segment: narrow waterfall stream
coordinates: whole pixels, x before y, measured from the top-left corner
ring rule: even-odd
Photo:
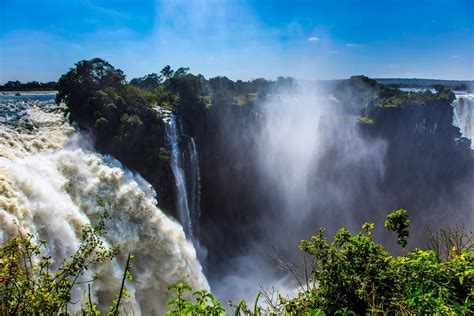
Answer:
[[[164,112],[165,116],[164,120],[166,124],[166,138],[171,150],[171,167],[175,179],[176,195],[176,206],[180,222],[183,227],[187,237],[196,245],[200,244],[197,239],[198,223],[200,212],[200,192],[201,190],[200,181],[199,160],[195,142],[193,137],[183,134],[183,129],[181,123],[174,113],[168,112]]]
[[[189,161],[188,159],[189,165],[188,167],[189,171],[189,183],[188,187],[189,197],[189,208],[191,211],[191,223],[193,224],[192,229],[193,237],[197,240],[199,237],[199,227],[198,223],[201,211],[200,208],[200,193],[201,189],[200,184],[200,173],[198,153],[195,141],[193,137],[189,137],[187,151],[188,149]]]
[[[179,219],[185,231],[187,238],[192,241],[197,251],[197,255],[202,263],[205,259],[208,251],[200,244],[198,235],[199,231],[200,203],[200,174],[198,154],[194,138],[183,133],[183,129],[181,123],[174,113],[160,109],[159,110],[164,116],[164,121],[166,124],[166,136],[168,144],[171,150],[171,168],[175,179],[176,199],[176,205]]]
[[[193,228],[190,209],[188,199],[185,171],[183,166],[184,160],[183,154],[180,149],[180,142],[181,128],[176,118],[175,114],[171,113],[166,123],[166,135],[168,143],[171,149],[171,167],[175,178],[175,182],[177,197],[177,204],[178,216],[187,236],[192,239],[193,237]]]

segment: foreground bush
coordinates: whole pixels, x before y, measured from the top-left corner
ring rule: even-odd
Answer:
[[[419,315],[423,314],[462,315],[472,315],[474,311],[474,263],[472,251],[472,237],[462,231],[461,238],[467,241],[462,243],[463,249],[452,247],[450,255],[441,260],[441,256],[436,251],[416,249],[408,252],[404,249],[407,244],[409,222],[406,210],[397,210],[388,216],[385,224],[386,228],[397,233],[397,240],[404,250],[404,256],[393,257],[379,244],[373,241],[371,232],[375,224],[365,223],[362,227],[363,231],[353,235],[344,227],[335,234],[332,243],[326,239],[323,228],[309,240],[302,240],[299,249],[309,256],[312,264],[310,275],[296,297],[289,298],[279,295],[278,301],[267,301],[265,311],[258,307],[256,301],[253,309],[248,308],[243,300],[237,305],[233,305],[236,315],[348,315]],[[181,305],[186,307],[189,315],[201,315],[197,311],[202,309],[204,315],[219,315],[223,312],[211,313],[207,308],[208,304],[201,301],[195,302],[181,301]],[[176,315],[179,307],[172,301],[170,315]],[[213,300],[213,306],[221,305]],[[444,244],[450,244],[449,238]]]
[[[0,247],[0,315],[68,315],[70,306],[80,302],[72,302],[71,291],[80,283],[88,283],[89,291],[85,295],[81,309],[81,315],[100,315],[99,311],[91,299],[91,290],[90,285],[94,281],[78,282],[80,276],[84,274],[91,264],[103,263],[112,259],[117,253],[118,249],[114,247],[108,248],[103,245],[102,238],[106,233],[105,226],[105,220],[109,218],[108,211],[104,210],[100,215],[100,221],[95,225],[85,225],[82,229],[82,233],[78,250],[69,258],[63,261],[59,267],[54,267],[53,262],[57,261],[46,254],[46,240],[36,241],[33,235],[20,233],[17,237],[10,240]],[[130,262],[132,258],[129,254],[120,290],[110,309],[109,315],[119,315],[121,299],[128,295],[124,283],[125,279],[130,279]]]
[[[371,233],[374,225],[366,223],[362,227],[364,231],[352,236],[344,227],[335,234],[333,242],[328,242],[324,235],[324,228],[312,238],[301,242],[300,249],[312,257],[313,267],[310,284],[317,284],[290,301],[286,306],[286,311],[298,313],[310,309],[320,309],[330,314],[336,313],[342,306],[359,314],[371,313],[398,314],[471,314],[474,310],[474,263],[471,251],[461,252],[452,248],[453,255],[445,261],[441,261],[435,251],[416,249],[401,256],[394,258],[379,244],[373,241]],[[399,244],[404,248],[407,243],[409,221],[405,210],[398,210],[388,216],[385,227],[397,233]]]
[[[339,229],[331,242],[325,237],[323,228],[309,240],[300,241],[300,250],[310,257],[310,270],[296,297],[285,297],[279,294],[275,301],[265,292],[259,293],[250,308],[243,299],[237,304],[229,303],[235,315],[422,315],[472,315],[474,311],[474,266],[472,236],[461,229],[442,230],[440,234],[431,233],[430,245],[436,250],[406,250],[409,222],[406,210],[397,210],[387,217],[385,227],[397,234],[397,241],[404,251],[403,256],[393,257],[379,244],[372,240],[373,223],[364,223],[361,231],[353,236],[346,228]],[[84,227],[80,246],[77,252],[52,273],[52,259],[42,253],[45,241],[34,242],[32,235],[21,235],[0,247],[0,315],[48,314],[67,314],[71,299],[71,290],[77,283],[78,276],[85,272],[89,264],[108,260],[116,253],[116,249],[107,249],[102,246],[100,237],[105,234],[104,225],[105,214],[97,225]],[[169,287],[174,297],[168,303],[167,315],[225,315],[223,305],[207,290],[194,291],[186,284],[178,283]],[[121,299],[128,294],[123,282],[130,277],[130,255],[123,276],[121,288],[109,314],[116,315],[120,313]],[[82,308],[82,315],[99,315],[97,308],[90,299],[90,289]],[[261,296],[267,300],[263,305],[260,301]]]

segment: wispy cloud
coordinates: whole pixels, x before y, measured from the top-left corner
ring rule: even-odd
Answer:
[[[328,52],[331,54],[339,54],[339,51],[337,50],[332,50]]]
[[[112,17],[119,18],[127,18],[127,15],[122,12],[120,12],[116,10],[102,6],[100,6],[96,4],[91,1],[85,1],[83,4],[87,7],[93,10],[100,12],[100,13],[108,15]]]
[[[365,45],[354,43],[346,43],[346,46],[349,47],[354,47],[352,48],[361,47]]]
[[[308,41],[313,42],[318,41],[320,38],[316,36],[312,36],[308,38]]]

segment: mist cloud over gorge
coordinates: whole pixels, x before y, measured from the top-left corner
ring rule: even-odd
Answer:
[[[271,91],[265,100],[260,100],[254,110],[260,114],[259,119],[244,123],[225,112],[218,118],[224,122],[222,141],[239,158],[244,160],[243,180],[249,188],[243,190],[247,204],[239,202],[239,210],[249,216],[237,239],[248,240],[240,255],[231,254],[221,270],[209,272],[212,288],[222,298],[239,299],[242,293],[251,299],[259,289],[273,287],[292,292],[296,284],[294,278],[279,268],[274,259],[280,255],[286,260],[301,266],[302,258],[297,246],[300,240],[308,238],[324,225],[328,238],[342,226],[356,233],[364,222],[375,222],[374,238],[384,244],[395,254],[400,251],[395,242],[395,236],[384,229],[383,223],[388,213],[399,208],[408,208],[411,221],[409,247],[424,247],[426,239],[426,227],[433,229],[464,224],[468,230],[473,228],[473,178],[466,168],[464,176],[457,178],[456,174],[464,163],[460,161],[452,167],[445,165],[451,162],[450,158],[429,149],[425,152],[417,149],[417,142],[437,142],[432,126],[427,123],[416,123],[415,134],[408,137],[401,127],[384,134],[377,130],[386,128],[372,123],[362,125],[358,115],[366,112],[369,105],[377,96],[377,91],[361,87],[357,89],[342,89],[333,97],[334,87],[295,81],[293,86]],[[419,109],[413,108],[399,115],[400,123],[410,129],[411,120],[419,120]],[[422,168],[410,171],[412,163]],[[443,174],[448,177],[447,182],[439,181]],[[424,108],[420,111],[431,111]]]
[[[278,96],[263,106],[264,117],[264,125],[260,140],[259,163],[262,175],[268,186],[274,188],[274,197],[277,213],[269,217],[278,221],[271,226],[286,222],[288,226],[284,240],[298,240],[314,232],[318,222],[321,224],[331,218],[350,222],[352,215],[345,209],[360,197],[360,189],[364,187],[373,192],[377,191],[376,184],[383,175],[383,159],[385,151],[384,142],[377,140],[370,142],[361,137],[354,118],[346,115],[338,104],[330,101],[328,93],[318,88],[300,84],[295,91]]]
[[[263,116],[257,128],[251,127],[245,128],[247,133],[235,135],[238,139],[231,141],[241,142],[241,138],[254,138],[249,143],[254,146],[248,154],[254,161],[256,171],[254,175],[260,202],[258,214],[253,214],[258,237],[250,242],[249,249],[231,264],[231,273],[226,275],[222,282],[218,282],[215,290],[220,294],[235,298],[235,293],[247,293],[251,297],[262,287],[267,288],[271,285],[281,289],[293,286],[294,280],[279,272],[272,258],[276,258],[278,254],[290,261],[300,261],[297,246],[300,240],[309,237],[318,230],[319,226],[328,226],[330,233],[342,225],[355,229],[363,219],[357,212],[352,211],[355,205],[364,205],[368,198],[376,199],[379,195],[377,185],[384,176],[384,168],[383,161],[387,145],[381,140],[369,140],[362,138],[355,118],[345,114],[339,103],[330,100],[328,91],[312,84],[298,82],[295,86],[272,93],[267,100],[259,104],[258,110]],[[367,215],[366,219],[375,217]]]

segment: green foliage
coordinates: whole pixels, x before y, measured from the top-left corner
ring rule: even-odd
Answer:
[[[130,85],[131,85],[151,91],[153,91],[157,88],[158,88],[163,79],[163,76],[155,73],[151,73],[151,74],[145,76],[141,78],[137,78],[133,79],[130,81]]]
[[[250,93],[246,94],[243,94],[233,97],[233,104],[237,106],[247,106],[251,105],[257,101],[257,94],[255,93]]]
[[[114,68],[110,63],[99,58],[88,60],[82,60],[60,78],[57,85],[58,93],[56,103],[64,102],[71,120],[77,123],[81,128],[93,133],[96,146],[99,150],[115,156],[129,168],[138,171],[152,184],[157,183],[166,170],[167,162],[161,150],[167,146],[164,123],[161,119],[161,113],[157,111],[158,107],[176,112],[185,123],[192,129],[195,121],[199,120],[205,116],[205,112],[211,105],[211,98],[206,87],[205,79],[201,76],[196,76],[188,73],[188,68],[180,68],[175,71],[168,66],[163,69],[160,74],[153,73],[140,78],[132,79],[128,85],[122,70]]]
[[[78,303],[71,301],[71,290],[79,284],[79,279],[89,268],[91,264],[103,263],[112,259],[119,252],[117,247],[106,248],[103,244],[102,237],[106,234],[105,221],[110,218],[108,210],[104,207],[103,211],[99,212],[99,220],[96,225],[83,225],[79,248],[70,258],[65,259],[56,270],[53,264],[56,260],[45,253],[46,241],[42,240],[37,241],[32,234],[25,235],[21,233],[16,237],[6,242],[0,249],[0,315],[40,315],[67,314],[69,305]],[[100,311],[91,299],[91,284],[95,280],[90,280],[88,286],[88,293],[82,308],[82,315],[99,315]],[[128,295],[122,280],[122,287],[112,308],[111,315],[117,315],[120,308],[121,298]],[[131,280],[130,264],[130,254],[124,274],[124,278]]]
[[[235,304],[230,301],[228,303],[230,306],[234,308],[234,315],[257,316],[263,315],[263,310],[258,304],[260,298],[262,294],[261,290],[260,292],[258,292],[254,300],[253,309],[249,308],[247,304],[245,300],[246,299],[241,299],[239,303]]]
[[[168,287],[169,290],[173,290],[173,294],[174,298],[168,301],[167,305],[169,308],[166,315],[207,315],[211,316],[225,315],[224,309],[218,300],[207,290],[201,290],[193,292],[192,291],[191,287],[181,282],[175,284]],[[192,293],[193,300],[187,300],[191,295],[188,294]]]
[[[387,259],[390,257],[383,247],[372,240],[371,235],[372,224],[367,223],[363,225],[365,233],[359,233],[353,236],[344,228],[338,231],[331,244],[324,236],[324,229],[321,229],[318,235],[313,236],[311,240],[302,241],[299,249],[312,256],[314,268],[311,274],[318,286],[312,289],[312,295],[301,294],[306,298],[302,299],[303,304],[297,299],[290,302],[287,307],[287,311],[299,313],[301,309],[314,308],[320,308],[332,314],[336,312],[342,307],[347,307],[355,311],[365,311],[366,303],[373,293],[380,293],[378,300],[383,305],[388,299],[384,295],[392,290],[387,285],[392,277],[388,274],[380,273],[385,270]]]
[[[324,229],[310,240],[302,241],[300,247],[304,252],[312,256],[314,266],[311,279],[319,285],[301,294],[288,302],[287,311],[299,314],[308,309],[321,309],[330,314],[376,314],[380,313],[397,314],[471,314],[474,310],[474,264],[472,252],[461,252],[453,253],[449,260],[441,261],[435,252],[416,249],[402,256],[394,258],[387,253],[382,246],[374,242],[371,237],[372,224],[365,223],[362,227],[365,232],[352,235],[344,228],[338,231],[331,243],[324,238]],[[400,209],[388,215],[385,224],[387,229],[397,232],[399,244],[405,247],[407,243],[409,221],[406,210]]]
[[[125,81],[125,76],[121,70],[115,68],[107,62],[99,58],[89,60],[83,60],[76,63],[74,67],[67,73],[61,76],[56,86],[58,90],[56,101],[58,103],[64,101],[67,105],[73,119],[80,118],[89,114],[96,106],[93,97],[95,92],[109,88],[116,89],[120,89],[123,85]]]
[[[385,86],[381,86],[379,95],[378,104],[381,107],[402,107],[415,105],[416,106],[441,105],[450,105],[455,98],[455,95],[448,89],[441,85],[435,85],[436,93],[432,93],[429,89],[422,92],[404,92],[397,89],[393,89]]]
[[[358,116],[356,117],[357,121],[363,124],[371,125],[374,124],[374,120],[365,115],[366,116]]]
[[[397,243],[405,248],[407,244],[407,239],[409,235],[408,229],[410,220],[409,222],[407,211],[403,209],[400,209],[393,212],[387,216],[387,220],[385,221],[384,225],[388,230],[393,231],[397,233]]]
[[[311,272],[297,296],[290,298],[278,295],[278,302],[270,302],[267,292],[259,292],[250,308],[244,299],[237,304],[229,303],[234,310],[234,315],[256,316],[261,315],[331,315],[392,314],[401,315],[422,314],[471,315],[474,311],[474,258],[472,252],[472,233],[466,240],[464,231],[446,234],[434,244],[441,249],[457,240],[461,246],[453,247],[449,256],[441,255],[435,251],[415,249],[398,257],[393,257],[379,244],[372,240],[373,223],[363,223],[361,232],[353,234],[343,227],[335,234],[332,242],[326,239],[323,228],[309,240],[301,240],[300,249],[311,258]],[[77,283],[78,277],[88,269],[90,263],[109,261],[117,252],[116,248],[106,249],[99,238],[105,234],[105,220],[109,218],[108,210],[101,212],[99,224],[84,226],[79,250],[60,265],[56,272],[52,271],[52,258],[43,253],[46,241],[41,240],[35,243],[31,235],[20,235],[0,248],[0,314],[64,314],[71,303],[71,290]],[[169,286],[174,298],[168,301],[167,315],[226,315],[222,305],[208,290],[194,291],[182,282]],[[406,246],[409,222],[407,211],[400,209],[388,215],[385,226],[399,234],[399,241]],[[129,254],[124,271],[120,290],[108,315],[118,315],[123,309],[123,299],[130,296],[125,285],[126,280],[132,281],[131,264],[133,257]],[[85,315],[99,315],[100,311],[91,299],[91,283],[81,311]],[[263,308],[258,304],[263,294],[267,299],[267,307]]]
[[[304,253],[310,255],[312,262],[312,269],[309,277],[297,296],[292,298],[286,298],[278,294],[278,302],[267,302],[267,309],[258,306],[259,293],[251,310],[243,299],[237,304],[230,303],[235,315],[390,315],[472,315],[474,311],[474,260],[472,251],[453,251],[447,259],[441,261],[436,251],[416,249],[399,257],[393,257],[379,244],[372,240],[373,223],[364,223],[362,227],[363,231],[353,235],[345,228],[341,228],[335,235],[332,242],[326,239],[323,228],[309,240],[301,241],[300,248]],[[385,226],[399,234],[399,242],[405,247],[407,239],[409,222],[407,211],[400,209],[388,215]],[[178,305],[182,307],[181,312],[190,303],[182,299],[185,290],[192,291],[186,285],[180,284],[179,300],[175,299],[169,302],[176,313]],[[472,249],[472,245],[464,244],[465,249]]]
[[[151,74],[142,78],[132,80],[130,84],[126,84],[125,77],[120,69],[116,69],[106,61],[97,58],[90,60],[78,62],[69,72],[62,76],[58,82],[58,95],[56,101],[66,103],[71,120],[77,122],[80,127],[94,133],[97,148],[115,156],[131,169],[138,171],[146,177],[151,183],[155,183],[162,173],[164,168],[158,149],[165,147],[164,126],[159,114],[154,108],[162,102],[174,102],[175,96],[161,90],[162,75]]]
[[[107,314],[110,315],[118,315],[120,310],[120,304],[123,297],[127,297],[129,298],[132,296],[128,292],[125,285],[125,280],[133,281],[133,277],[131,273],[131,261],[133,258],[133,256],[129,254],[127,258],[127,260],[121,283],[121,287],[118,294],[116,299],[114,300],[114,304],[111,308],[111,311]]]
[[[35,81],[31,81],[26,83],[22,83],[19,81],[9,81],[4,84],[5,85],[0,85],[0,91],[53,91],[55,90],[56,82],[50,81],[52,82],[46,82],[46,83]]]

